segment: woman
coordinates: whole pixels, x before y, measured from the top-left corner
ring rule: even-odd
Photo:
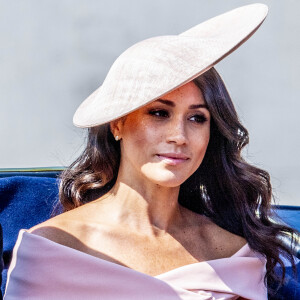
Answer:
[[[267,299],[267,291],[263,281],[275,279],[274,266],[282,261],[278,254],[292,255],[275,238],[294,231],[284,226],[274,225],[270,220],[271,187],[268,173],[246,163],[241,156],[241,150],[248,142],[248,132],[240,123],[229,95],[219,75],[212,66],[247,39],[261,24],[267,13],[265,5],[252,5],[232,11],[201,24],[178,36],[159,37],[140,42],[123,53],[112,67],[103,85],[82,104],[75,114],[74,122],[77,126],[90,128],[86,150],[63,174],[60,189],[60,199],[65,212],[27,231],[21,231],[14,253],[6,295],[7,299],[19,298],[26,299],[65,299],[69,297],[80,299],[205,299]]]

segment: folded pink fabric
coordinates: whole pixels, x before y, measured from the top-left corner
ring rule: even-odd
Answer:
[[[186,265],[153,277],[126,267],[101,259],[79,251],[56,243],[42,237],[21,230],[14,249],[13,258],[9,271],[5,297],[6,300],[18,299],[41,299],[45,300],[76,299],[131,300],[192,300],[215,299],[236,299],[241,298],[258,300],[267,298],[267,291],[264,285],[263,279],[265,272],[265,261],[246,245],[231,257]]]

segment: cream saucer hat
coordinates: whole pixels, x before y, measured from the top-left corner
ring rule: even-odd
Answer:
[[[102,85],[85,100],[81,104],[75,113],[73,119],[74,125],[80,127],[92,127],[112,121],[129,113],[157,99],[197,77],[209,69],[240,46],[257,30],[264,20],[269,9],[263,4],[253,4],[238,8],[208,20],[178,35],[160,36],[144,40],[130,47],[117,58],[108,73]]]

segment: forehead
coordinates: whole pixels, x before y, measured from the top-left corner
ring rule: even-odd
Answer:
[[[169,93],[160,98],[164,100],[179,101],[184,101],[185,103],[192,104],[205,104],[205,100],[201,90],[200,89],[193,81],[191,81]]]

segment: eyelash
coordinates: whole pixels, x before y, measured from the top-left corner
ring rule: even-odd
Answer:
[[[169,116],[169,114],[167,110],[159,109],[155,110],[150,110],[149,113],[151,115],[158,118],[168,118]],[[189,119],[195,118],[197,120],[191,121],[200,124],[205,123],[207,121],[207,117],[203,114],[194,114],[196,115],[192,115]]]

